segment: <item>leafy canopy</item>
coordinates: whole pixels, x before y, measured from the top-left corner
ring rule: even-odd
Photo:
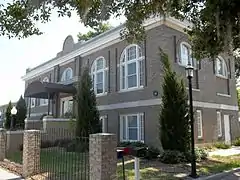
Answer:
[[[52,10],[57,10],[59,16],[71,16],[72,12],[76,11],[83,23],[92,27],[96,27],[100,23],[107,20],[111,17],[125,16],[127,18],[126,27],[121,33],[122,36],[127,38],[130,41],[139,41],[145,37],[143,23],[145,19],[155,15],[169,15],[179,19],[186,19],[195,24],[189,32],[196,58],[199,58],[207,56],[211,57],[218,54],[223,51],[231,53],[239,47],[240,41],[240,0],[223,0],[219,1],[213,0],[144,0],[67,0],[69,1],[61,0],[29,0],[25,1],[21,0],[16,0],[11,3],[0,5],[0,26],[1,28],[0,35],[5,35],[9,37],[15,37],[24,38],[34,34],[40,35],[42,33],[37,27],[36,22],[39,21],[43,23],[50,21]]]
[[[80,33],[76,36],[78,36],[78,41],[86,41],[92,38],[105,32],[110,29],[111,29],[111,27],[109,23],[100,23],[98,26],[93,28],[94,29],[89,31],[85,34]]]

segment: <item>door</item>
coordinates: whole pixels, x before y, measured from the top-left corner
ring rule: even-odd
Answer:
[[[224,125],[225,139],[225,143],[227,144],[231,144],[231,140],[230,129],[230,124],[229,115],[224,115]]]

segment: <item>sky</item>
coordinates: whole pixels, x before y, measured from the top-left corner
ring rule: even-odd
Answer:
[[[76,13],[73,13],[72,17],[59,18],[56,16],[52,16],[51,20],[52,21],[46,24],[40,24],[39,27],[44,34],[40,36],[32,36],[26,39],[19,40],[15,38],[13,39],[9,39],[6,37],[0,36],[0,74],[2,86],[0,88],[0,105],[7,104],[10,100],[13,102],[18,100],[20,96],[24,94],[24,82],[20,79],[24,75],[27,68],[32,68],[55,57],[58,52],[62,50],[63,43],[65,39],[68,35],[72,35],[76,43],[77,41],[77,35],[79,32],[84,33],[88,31],[89,29],[79,22],[79,19]],[[110,19],[110,25],[116,26],[125,21],[123,17],[119,19]]]

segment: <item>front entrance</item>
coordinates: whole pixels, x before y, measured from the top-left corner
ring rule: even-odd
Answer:
[[[229,115],[224,115],[224,125],[225,139],[225,143],[227,144],[231,144],[231,140],[230,129],[230,124]]]

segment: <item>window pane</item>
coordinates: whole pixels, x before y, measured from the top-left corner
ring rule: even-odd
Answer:
[[[108,92],[108,70],[106,70],[105,73],[105,92]]]
[[[128,75],[136,74],[136,62],[128,64]]]
[[[122,124],[121,122],[122,126],[121,128],[122,130],[122,139],[125,140],[126,138],[126,119],[124,115],[122,118]]]
[[[143,60],[139,61],[139,66],[140,80],[140,86],[144,84],[143,81],[144,76],[143,69],[144,69],[143,64]]]
[[[125,89],[125,66],[121,66],[122,69],[121,70],[122,75],[121,78],[122,76],[121,85],[122,89]]]
[[[128,61],[131,60],[136,59],[136,46],[131,46],[133,47],[128,48],[127,53]]]
[[[96,83],[98,84],[99,83],[103,83],[103,72],[100,72],[96,74]]]
[[[66,78],[65,79],[66,81],[72,79],[72,70],[70,69],[69,68],[66,72]]]
[[[217,69],[217,73],[221,75],[223,75],[223,65],[221,60],[217,58],[217,63],[216,61]]]
[[[139,55],[138,53],[139,57],[140,57],[144,56],[142,55],[142,51],[141,48],[138,48],[138,51]]]
[[[142,113],[140,116],[140,140],[143,141],[144,141],[144,116]]]
[[[187,46],[183,44],[181,47],[181,64],[183,65],[187,65],[188,64],[189,52],[188,47]]]
[[[103,69],[103,58],[101,58],[97,60],[97,70]]]
[[[137,116],[128,116],[128,127],[137,127]]]
[[[135,87],[137,86],[137,76],[135,75],[131,75],[133,76],[128,76],[128,88]]]
[[[95,81],[95,77],[93,73],[92,75],[92,88],[94,89],[95,88],[94,85]]]
[[[103,93],[103,83],[100,83],[96,85],[97,87],[97,94],[102,93]]]
[[[138,133],[137,128],[129,128],[129,138],[127,139],[131,140],[138,141]]]

